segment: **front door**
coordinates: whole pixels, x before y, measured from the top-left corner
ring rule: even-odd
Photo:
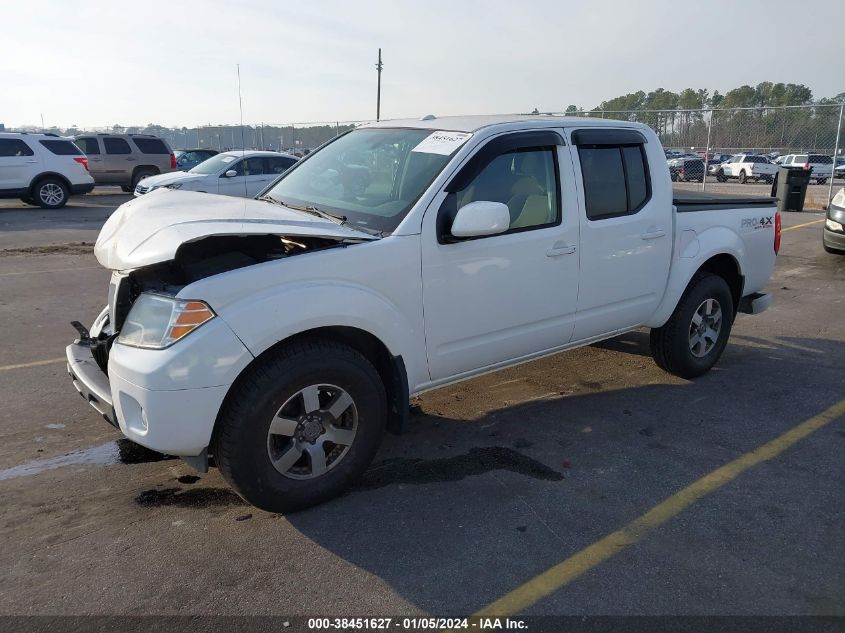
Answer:
[[[39,172],[41,163],[38,157],[30,146],[22,140],[17,138],[1,138],[0,143],[0,191],[19,191],[28,187]]]
[[[74,141],[86,155],[88,159],[89,169],[89,173],[94,179],[96,183],[105,182],[105,162],[101,147],[96,137],[79,137]]]
[[[435,382],[568,344],[571,337],[577,301],[579,271],[577,208],[570,158],[557,132],[547,130],[538,132],[521,132],[497,137],[481,148],[430,206],[422,225],[422,273],[426,343],[431,377]],[[510,229],[502,234],[470,239],[454,239],[448,231],[455,211],[475,200],[506,203],[511,215]],[[462,173],[474,166],[475,177],[461,179]],[[451,187],[456,180],[461,183],[460,188]],[[484,155],[483,166],[476,160]]]

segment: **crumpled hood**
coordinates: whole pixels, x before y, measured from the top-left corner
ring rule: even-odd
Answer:
[[[160,189],[121,205],[108,219],[101,230],[95,245],[94,253],[100,264],[111,270],[129,270],[173,259],[177,250],[182,244],[215,235],[276,235],[292,237],[320,237],[340,239],[367,240],[378,239],[372,236],[318,217],[263,201],[211,194]]]
[[[192,174],[187,172],[175,171],[167,173],[151,176],[144,178],[141,182],[144,186],[149,188],[156,187],[161,187],[173,184],[179,182],[184,183],[203,179],[207,176],[200,174]]]

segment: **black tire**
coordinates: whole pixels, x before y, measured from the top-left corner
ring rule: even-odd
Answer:
[[[59,209],[65,206],[68,200],[69,192],[67,185],[60,179],[53,177],[45,177],[38,181],[32,189],[32,197],[35,204],[45,209]]]
[[[120,187],[123,192],[127,193],[131,193],[135,190],[134,189],[128,185],[121,185]]]
[[[845,251],[840,250],[830,247],[826,244],[823,241],[823,247],[825,251],[826,252],[830,254],[834,254],[842,256],[845,255]]]
[[[38,204],[32,196],[23,196],[19,199],[26,204],[34,206],[38,206]]]
[[[233,387],[219,415],[212,444],[212,454],[223,476],[246,501],[268,512],[291,512],[321,503],[343,492],[362,474],[375,456],[384,432],[387,416],[387,406],[385,388],[375,368],[362,354],[343,344],[323,339],[305,339],[282,347],[257,362]],[[288,476],[275,469],[270,456],[269,428],[282,407],[304,389],[316,385],[336,385],[351,397],[357,416],[357,430],[346,452],[322,474],[308,479],[296,479],[289,476],[295,465],[288,469]],[[314,464],[303,452],[304,464]]]
[[[729,287],[724,279],[716,275],[704,273],[694,277],[669,320],[662,327],[652,329],[650,333],[650,344],[652,355],[658,366],[669,373],[688,379],[699,376],[709,371],[718,360],[723,352],[729,338],[734,315],[733,301]],[[697,311],[707,299],[715,299],[721,311],[721,321],[716,340],[710,349],[701,356],[696,356],[691,349],[691,339],[693,324],[693,318]]]
[[[145,168],[141,168],[134,172],[133,174],[130,187],[130,191],[134,191],[138,184],[138,182],[144,178],[155,175],[159,173],[151,169]]]
[[[747,178],[746,171],[742,170],[739,175],[738,179],[740,184],[744,184],[747,182]]]
[[[818,179],[817,180],[817,184],[822,185],[826,184],[827,182],[827,178],[820,178]]]
[[[727,179],[724,174],[725,173],[721,170],[717,172],[716,177],[718,182],[723,183],[727,181]]]

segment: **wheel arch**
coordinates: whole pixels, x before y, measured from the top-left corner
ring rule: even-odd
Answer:
[[[220,408],[212,433],[212,446],[214,435],[217,431],[221,413],[241,381],[259,364],[282,348],[296,342],[311,339],[331,340],[348,346],[359,352],[373,364],[381,379],[387,395],[387,407],[388,413],[387,428],[394,433],[403,433],[407,426],[409,407],[409,384],[404,360],[401,355],[394,356],[384,342],[371,333],[357,327],[343,326],[321,326],[297,332],[273,344],[256,356],[240,373],[234,382],[229,388]]]
[[[144,164],[143,165],[139,165],[133,168],[132,173],[130,178],[130,182],[134,180],[137,174],[141,171],[151,171],[155,175],[159,175],[161,172],[159,168],[154,165]]]
[[[674,265],[677,269],[667,287],[667,291],[660,305],[652,317],[645,325],[649,327],[660,327],[667,322],[694,280],[702,273],[709,273],[717,275],[723,278],[729,287],[733,301],[733,317],[735,318],[743,292],[745,281],[740,262],[742,258],[736,253],[723,248],[718,250],[704,254],[696,265],[694,260],[683,258],[674,261]],[[684,266],[685,261],[688,265]]]
[[[39,174],[32,179],[28,188],[29,195],[34,195],[36,186],[39,182],[46,178],[51,177],[55,178],[63,182],[63,184],[68,188],[68,196],[70,196],[72,185],[67,177],[66,177],[60,173],[52,171],[47,171]]]

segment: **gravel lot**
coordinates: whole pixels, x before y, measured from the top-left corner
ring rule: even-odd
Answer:
[[[90,248],[105,217],[128,196],[103,188],[55,213],[0,201],[0,436],[0,614],[92,614],[469,615],[614,531],[702,476],[769,441],[845,398],[844,259],[823,252],[819,213],[785,214],[782,251],[771,286],[776,301],[764,315],[738,317],[730,344],[716,370],[692,383],[660,372],[648,355],[646,332],[639,332],[429,393],[416,402],[409,433],[386,438],[376,463],[355,490],[325,505],[290,516],[267,514],[245,505],[214,470],[199,476],[178,459],[157,460],[125,443],[75,394],[61,358],[74,333],[68,321],[92,322],[105,300],[108,273],[97,265]],[[835,419],[770,461],[759,464],[525,610],[529,614],[622,614],[845,615],[845,468],[845,418]],[[713,185],[752,194],[765,185]]]

